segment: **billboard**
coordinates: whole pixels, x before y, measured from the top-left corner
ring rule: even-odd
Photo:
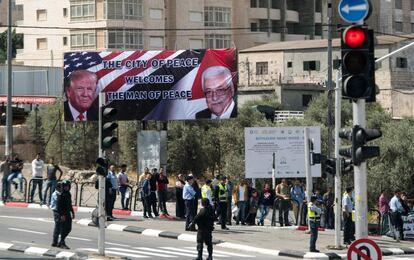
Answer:
[[[147,167],[150,169],[164,167],[166,170],[167,156],[167,131],[144,130],[146,131],[139,131],[137,137],[137,145],[138,153],[137,151],[138,172],[140,173],[144,172],[144,168]]]
[[[107,105],[118,109],[117,120],[180,120],[203,119],[225,119],[237,116],[237,80],[236,49],[201,49],[199,50],[142,51],[100,52],[70,52],[64,54],[64,101],[65,121],[91,121],[98,120],[98,94],[104,91]]]
[[[305,169],[304,134],[304,127],[257,127],[255,128],[245,128],[245,164],[246,178],[271,178],[273,165],[273,153],[275,153],[275,174],[276,178],[306,178]],[[309,127],[309,138],[313,140],[315,153],[320,153],[321,149],[320,132],[320,127]],[[321,164],[311,165],[311,171],[312,177],[321,177]]]

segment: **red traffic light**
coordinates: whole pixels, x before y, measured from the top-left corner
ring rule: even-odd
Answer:
[[[345,30],[343,36],[343,40],[348,46],[352,48],[356,48],[361,47],[364,43],[367,37],[364,29],[357,27],[351,26]]]

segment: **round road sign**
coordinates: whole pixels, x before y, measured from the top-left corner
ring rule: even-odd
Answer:
[[[361,239],[354,241],[351,245],[348,250],[347,257],[348,260],[381,260],[382,258],[382,253],[379,247],[374,241],[367,239]]]

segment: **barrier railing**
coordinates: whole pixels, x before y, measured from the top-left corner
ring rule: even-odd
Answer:
[[[135,190],[134,203],[133,211],[134,209],[134,211],[143,210],[142,202],[141,191],[141,187],[137,187]]]
[[[81,185],[79,197],[79,206],[87,206],[94,207],[97,205],[98,195],[98,191],[95,187],[95,182],[85,182],[81,184]]]
[[[26,195],[28,187],[27,186],[27,179],[24,177],[22,177],[22,181],[20,184],[20,180],[16,182],[15,179],[19,179],[17,178],[10,180],[9,186],[10,196],[10,201],[21,202],[26,202]],[[21,184],[24,187],[20,187]]]

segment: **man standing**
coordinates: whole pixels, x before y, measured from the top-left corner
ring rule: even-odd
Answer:
[[[382,191],[381,189],[381,194],[379,198],[378,206],[381,216],[381,234],[383,234],[383,232],[384,226],[387,220],[389,209],[389,201],[387,197],[386,191],[383,189]]]
[[[214,211],[211,206],[210,202],[207,198],[203,198],[201,202],[203,208],[200,211],[195,217],[190,225],[191,229],[195,229],[194,225],[196,224],[198,225],[197,240],[197,247],[198,255],[196,260],[202,260],[203,250],[203,243],[205,243],[207,247],[208,256],[207,260],[212,260],[213,251],[212,238],[212,232],[214,228]]]
[[[196,212],[195,211],[195,204],[194,204],[196,193],[193,188],[192,186],[194,179],[193,181],[193,176],[187,176],[187,180],[185,185],[183,189],[183,197],[185,204],[185,211],[186,221],[185,230],[188,231],[195,231],[195,229],[190,227],[190,224],[193,220]]]
[[[316,196],[312,196],[309,204],[308,205],[308,214],[310,229],[311,236],[310,237],[310,252],[318,252],[320,251],[316,249],[316,243],[318,236],[318,229],[320,222],[320,216],[322,212],[322,210],[315,204],[317,200]]]
[[[292,206],[295,218],[296,224],[298,226],[301,222],[301,211],[304,199],[305,199],[305,194],[304,189],[299,179],[295,179],[294,184],[294,185],[291,189],[290,193],[292,201]]]
[[[3,203],[9,200],[10,198],[10,185],[8,181],[8,178],[11,173],[10,168],[10,157],[8,156],[6,156],[5,160],[0,166],[0,173],[1,171],[3,175],[2,178],[2,199]]]
[[[276,195],[279,199],[280,202],[279,207],[279,220],[280,226],[290,226],[288,218],[290,203],[290,191],[289,186],[286,179],[282,179],[281,183],[276,186],[276,192],[275,190]]]
[[[32,162],[32,186],[33,184],[31,191],[30,200],[33,204],[33,199],[36,188],[37,185],[38,187],[38,191],[40,202],[41,205],[43,202],[42,191],[44,166],[44,162],[42,161],[40,157],[40,153],[38,153],[36,157]]]
[[[352,197],[352,193],[353,189],[352,187],[348,187],[344,196],[343,195],[342,203],[342,207],[344,223],[344,244],[349,245],[351,244],[353,239],[354,239],[354,223],[352,217],[353,206]]]
[[[142,186],[141,193],[142,200],[144,204],[144,218],[153,218],[152,214],[151,213],[151,190],[150,185],[151,173],[148,171],[144,173],[146,173],[146,177],[144,181]]]
[[[234,193],[234,201],[238,208],[238,213],[236,219],[236,224],[237,226],[241,222],[242,225],[245,225],[246,215],[246,208],[248,205],[249,194],[248,187],[246,183],[245,179],[242,179],[239,184],[240,185],[237,185],[235,190]]]
[[[225,118],[236,117],[237,113],[237,108],[233,99],[235,91],[233,83],[233,78],[231,72],[227,67],[221,66],[215,66],[207,68],[203,73],[202,76],[202,88],[205,94],[208,108],[197,113],[196,114],[196,118],[205,118],[216,119]]]
[[[98,109],[92,107],[96,92],[97,78],[96,74],[87,70],[78,70],[72,72],[69,77],[65,81],[65,95],[67,100],[64,103],[64,111],[65,121],[77,121],[98,120]]]
[[[228,176],[226,180],[227,192],[227,225],[231,225],[232,213],[232,198],[234,186],[232,182]]]
[[[150,181],[150,189],[151,193],[150,198],[150,205],[148,206],[152,206],[152,211],[157,218],[159,216],[157,208],[157,199],[156,195],[157,187],[157,179],[158,173],[156,168],[152,168],[152,173]]]
[[[227,178],[223,175],[218,186],[217,187],[218,200],[219,202],[218,206],[218,210],[220,217],[221,229],[224,230],[230,230],[226,227],[227,215],[227,195],[228,191],[226,181]]]
[[[54,163],[54,157],[50,158],[49,163],[46,168],[47,176],[46,184],[44,190],[43,195],[43,204],[46,204],[47,195],[49,190],[49,198],[46,205],[50,205],[52,192],[54,192],[56,185],[57,181],[60,181],[63,172],[62,171],[58,165]],[[60,173],[59,177],[56,176],[57,171],[61,172]]]
[[[328,188],[327,192],[323,195],[323,200],[325,207],[326,211],[325,216],[325,227],[329,229],[334,229],[334,194],[332,190],[332,187],[328,187]]]
[[[141,200],[144,211],[144,213],[148,211],[146,208],[147,207],[147,203],[143,195],[143,187],[144,181],[145,181],[147,177],[146,177],[149,172],[149,168],[145,166],[144,171],[140,176],[139,174],[138,181],[138,187],[140,190]],[[144,216],[145,218],[145,213]]]
[[[107,213],[107,217],[114,219],[113,213],[112,213],[116,199],[116,197],[118,189],[118,184],[117,177],[115,171],[115,167],[114,165],[110,165],[108,173],[106,178],[111,182],[111,189],[109,189],[109,197]]]
[[[58,205],[58,209],[60,209],[61,221],[62,219],[61,239],[58,245],[60,248],[67,249],[71,249],[65,244],[65,239],[71,231],[72,229],[72,221],[75,217],[74,211],[72,205],[70,189],[71,185],[69,180],[66,180],[62,182],[62,188],[63,190],[61,196],[60,205]]]
[[[121,205],[123,210],[127,210],[129,206],[129,196],[131,195],[125,196],[128,194],[126,194],[128,190],[128,182],[129,184],[128,176],[126,172],[127,166],[126,164],[122,164],[120,173],[118,175],[119,190],[121,194]]]
[[[62,230],[62,225],[64,217],[62,220],[60,213],[62,212],[60,208],[57,207],[62,205],[61,204],[61,200],[62,184],[63,183],[59,182],[56,185],[55,191],[53,193],[51,197],[50,209],[52,209],[55,226],[54,226],[52,247],[58,247],[59,235],[61,234]]]
[[[395,238],[397,242],[404,239],[404,236],[403,231],[404,233],[403,226],[402,214],[404,211],[404,209],[400,201],[401,193],[402,192],[399,189],[395,190],[394,195],[389,204],[390,209],[391,213],[391,222],[394,228],[394,238]]]
[[[160,209],[162,214],[161,216],[165,215],[163,216],[169,215],[167,209],[166,203],[167,199],[167,190],[169,182],[167,176],[167,175],[163,167],[161,167],[160,170],[157,180],[157,193],[159,204]]]

